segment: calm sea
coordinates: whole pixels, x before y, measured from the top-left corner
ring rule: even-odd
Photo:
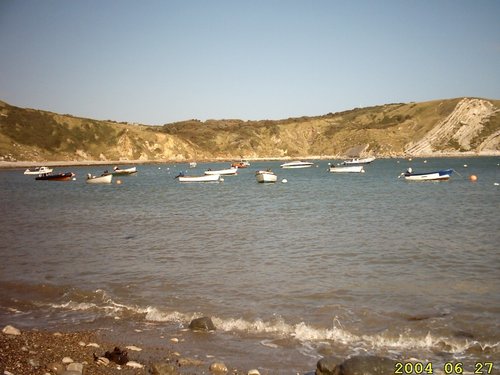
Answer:
[[[463,362],[470,372],[477,361],[492,361],[500,369],[500,158],[445,158],[441,159],[377,160],[366,167],[366,174],[334,174],[327,172],[327,161],[317,161],[315,167],[296,170],[279,169],[280,162],[257,162],[220,184],[182,184],[173,178],[181,171],[201,175],[205,169],[227,168],[228,163],[207,163],[190,170],[187,164],[155,164],[138,166],[138,175],[118,178],[123,182],[106,186],[85,184],[86,173],[99,174],[105,166],[57,168],[57,172],[74,171],[76,182],[39,182],[17,170],[0,171],[0,325],[12,324],[20,328],[79,329],[101,329],[130,339],[131,344],[164,346],[194,357],[210,356],[242,368],[259,368],[264,372],[288,374],[313,370],[318,359],[328,354],[342,358],[355,354],[376,354],[403,360],[432,361],[435,367],[448,362]],[[410,165],[415,172],[454,167],[456,172],[448,182],[406,182],[397,176]],[[200,335],[185,329],[192,318],[210,315],[218,329],[215,333]],[[257,184],[254,170],[271,167],[279,176],[277,184]],[[467,179],[472,173],[479,177],[475,184]],[[176,345],[169,340],[174,336],[181,341]]]

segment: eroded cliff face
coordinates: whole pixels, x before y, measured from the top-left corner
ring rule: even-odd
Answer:
[[[464,98],[457,105],[451,114],[441,121],[420,140],[416,142],[409,143],[405,149],[405,153],[413,155],[431,155],[435,153],[445,153],[457,151],[465,151],[477,150],[478,152],[485,151],[493,152],[499,150],[500,140],[500,130],[496,131],[485,139],[481,139],[480,135],[487,125],[493,115],[499,113],[499,109],[494,106],[490,101],[479,99],[472,99]]]

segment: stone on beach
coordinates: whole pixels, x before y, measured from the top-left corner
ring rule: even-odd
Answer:
[[[10,325],[8,325],[3,328],[2,332],[7,335],[21,335],[21,331],[18,329]]]
[[[126,366],[134,368],[144,368],[144,365],[141,364],[137,362],[133,361],[130,361],[126,363]]]
[[[152,375],[178,375],[178,371],[176,366],[172,364],[166,363],[156,363],[151,366],[150,371]]]
[[[81,373],[79,374],[83,373],[83,365],[82,363],[74,362],[68,365],[66,369],[68,371],[73,371]]]
[[[130,345],[125,347],[127,348],[126,349],[133,351],[142,351],[142,348],[136,346]]]
[[[190,322],[189,327],[191,329],[195,331],[212,331],[216,330],[216,328],[212,321],[210,317],[202,317],[200,318],[194,319]]]
[[[224,363],[220,362],[215,362],[210,365],[209,369],[213,374],[220,375],[226,374],[228,371],[227,367]]]
[[[129,360],[127,351],[123,350],[123,352],[119,347],[115,347],[113,351],[112,352],[106,351],[104,355],[104,357],[109,359],[110,361],[114,362],[119,365],[125,365]]]
[[[331,357],[326,357],[319,360],[317,364],[316,375],[356,375],[360,374],[367,375],[385,375],[394,373],[394,361],[386,357],[368,356],[354,356],[340,363],[337,358]]]
[[[98,357],[94,359],[96,360],[95,361],[98,365],[107,366],[109,365],[110,361],[108,358],[104,357]]]

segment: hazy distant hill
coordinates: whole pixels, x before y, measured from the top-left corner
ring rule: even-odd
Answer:
[[[174,161],[255,158],[270,158],[343,157],[356,154],[382,156],[420,155],[424,156],[460,153],[485,154],[500,154],[500,100],[468,98],[458,98],[418,103],[402,103],[355,109],[321,116],[293,118],[275,121],[209,120],[204,122],[192,120],[158,126],[147,126],[96,120],[58,114],[40,110],[19,108],[0,101],[0,160],[38,161],[131,160],[169,160]]]

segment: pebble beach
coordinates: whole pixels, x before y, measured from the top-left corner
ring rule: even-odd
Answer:
[[[45,375],[49,374],[68,375],[84,374],[89,375],[110,375],[119,374],[123,375],[142,374],[227,374],[241,374],[246,373],[209,358],[202,359],[185,357],[180,353],[165,347],[141,347],[133,345],[129,345],[125,342],[109,341],[101,333],[94,331],[54,332],[33,329],[26,331],[22,331],[12,326],[5,326],[0,337],[0,374],[9,375]],[[127,353],[128,361],[123,364],[119,364],[105,358],[105,352],[113,352],[116,347]]]

